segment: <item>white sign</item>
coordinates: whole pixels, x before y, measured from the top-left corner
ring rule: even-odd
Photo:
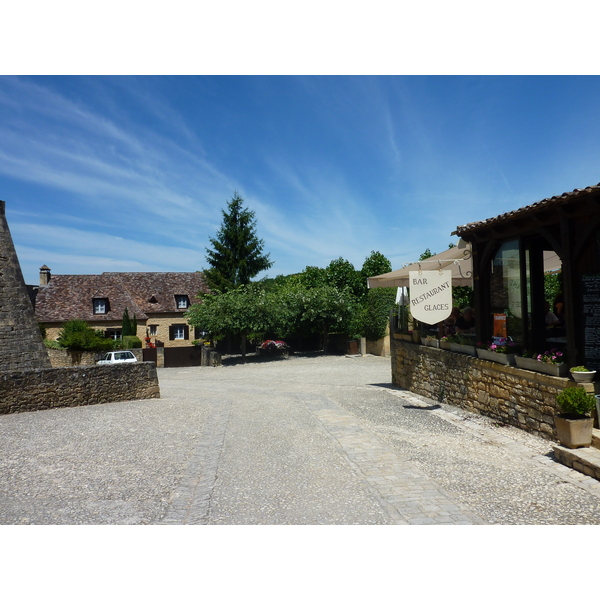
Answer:
[[[452,306],[451,270],[429,270],[427,271],[409,271],[410,293],[410,311],[414,318],[428,324],[435,324],[444,320],[451,314]]]

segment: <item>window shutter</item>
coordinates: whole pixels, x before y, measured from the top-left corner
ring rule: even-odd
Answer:
[[[185,340],[189,340],[189,327],[188,325],[184,325],[184,338]]]
[[[174,334],[174,326],[170,325],[172,326],[169,326],[169,340],[173,340],[175,339]]]

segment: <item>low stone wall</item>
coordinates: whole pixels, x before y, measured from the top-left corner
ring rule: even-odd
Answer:
[[[65,348],[46,348],[52,368],[78,366],[95,365],[97,360],[99,360],[105,352],[78,351],[68,350]],[[139,362],[143,361],[142,350],[141,348],[130,349],[136,357]]]
[[[150,362],[113,365],[66,367],[25,371],[15,371],[0,375],[0,414],[34,411],[62,407],[68,407],[160,397],[159,384],[155,364]]]
[[[394,333],[391,340],[392,368],[392,382],[396,385],[436,401],[458,406],[468,411],[484,415],[550,439],[556,439],[553,416],[558,412],[554,398],[563,388],[575,385],[570,379],[554,377],[503,365],[446,350],[428,347],[400,340]],[[593,391],[593,384],[589,384],[589,392]]]

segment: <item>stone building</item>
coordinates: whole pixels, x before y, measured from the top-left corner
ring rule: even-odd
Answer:
[[[198,293],[208,291],[202,272],[173,273],[165,272],[117,273],[106,272],[99,275],[52,275],[50,270],[45,264],[40,270],[40,285],[35,302],[35,315],[39,323],[45,328],[47,339],[57,339],[61,329],[67,321],[77,319],[86,321],[92,327],[101,331],[105,336],[117,339],[121,337],[123,315],[126,308],[130,318],[137,317],[137,336],[141,339],[150,338],[150,344],[168,347],[189,346],[192,340],[200,338],[200,334],[187,324],[185,313],[192,303],[198,303]]]
[[[5,202],[0,200],[0,373],[6,373],[12,371],[23,371],[50,367],[50,362],[44,346],[39,328],[34,316],[33,307],[23,277],[5,215]]]

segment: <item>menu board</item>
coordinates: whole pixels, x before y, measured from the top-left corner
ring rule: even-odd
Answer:
[[[600,370],[600,274],[582,276],[583,288],[583,304],[585,357],[584,361],[586,368]]]

